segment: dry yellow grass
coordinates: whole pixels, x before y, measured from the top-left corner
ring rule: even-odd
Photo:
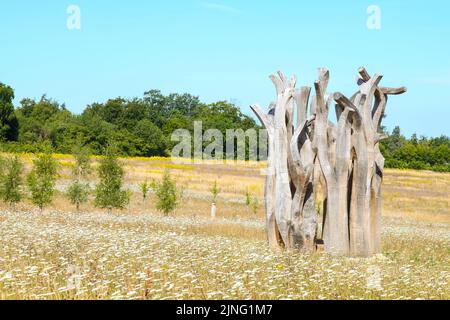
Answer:
[[[196,200],[183,207],[182,214],[209,215],[209,205],[210,189],[216,180],[221,190],[219,197],[226,205],[218,206],[225,217],[229,217],[252,214],[251,210],[242,210],[233,206],[245,203],[245,195],[248,190],[252,196],[257,197],[262,207],[263,202],[264,178],[260,171],[264,168],[264,163],[220,163],[212,161],[205,161],[199,164],[185,159],[177,159],[173,162],[166,158],[157,157],[153,158],[136,158],[122,159],[127,171],[126,184],[136,191],[138,191],[137,185],[147,179],[160,179],[165,169],[170,169],[177,182],[182,188],[187,198]],[[437,173],[425,171],[387,169],[385,175],[383,197],[383,214],[388,217],[399,217],[409,219],[432,222],[450,222],[450,173]],[[66,155],[56,155],[55,157],[61,163],[60,170],[60,184],[65,185],[69,184],[71,157]],[[31,163],[31,155],[26,155],[28,168]],[[262,208],[260,209],[259,216],[263,215]]]
[[[52,206],[40,214],[27,202],[20,205],[16,213],[3,206],[0,210],[0,299],[276,299],[450,299],[450,175],[427,172],[387,170],[385,178],[384,199],[383,255],[368,259],[333,258],[323,254],[309,256],[288,252],[271,252],[266,246],[264,228],[263,195],[264,177],[259,173],[265,164],[255,163],[244,164],[192,163],[188,161],[173,163],[164,158],[135,159],[123,159],[128,172],[125,187],[135,191],[129,209],[109,215],[96,209],[90,204],[83,206],[81,213],[75,213],[61,192],[69,184],[71,156],[54,155],[61,164],[58,185],[60,192]],[[183,204],[169,217],[164,217],[155,210],[153,195],[143,204],[137,186],[144,180],[158,179],[168,167],[183,190]],[[221,190],[218,203],[218,219],[210,221],[210,189],[216,179]],[[245,203],[245,194],[247,190],[260,201],[256,214]],[[26,171],[30,170],[31,156],[26,154]]]

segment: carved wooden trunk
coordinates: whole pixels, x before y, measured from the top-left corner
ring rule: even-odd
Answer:
[[[328,93],[329,71],[325,69],[319,69],[319,78],[314,84],[314,93],[310,87],[295,88],[297,79],[294,75],[290,80],[281,72],[270,77],[276,88],[277,100],[269,106],[268,114],[264,113],[258,105],[253,105],[252,109],[268,132],[268,174],[266,179],[265,198],[268,240],[271,248],[298,249],[312,252],[318,247],[333,255],[369,256],[381,252],[381,189],[384,166],[384,159],[380,151],[379,143],[385,136],[379,132],[389,95],[397,95],[406,92],[406,88],[386,88],[378,86],[383,76],[378,75],[370,76],[365,69],[361,67],[357,83],[360,89],[349,99],[340,93]],[[335,108],[337,123],[331,122],[329,118],[330,109],[333,104]]]

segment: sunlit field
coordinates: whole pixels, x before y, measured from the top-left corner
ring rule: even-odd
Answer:
[[[450,299],[450,174],[413,171],[387,170],[384,183],[383,254],[369,259],[333,258],[319,252],[311,256],[290,252],[273,252],[268,249],[265,239],[262,163],[234,164],[174,162],[164,158],[142,159],[123,159],[127,174],[125,187],[134,192],[130,206],[125,210],[109,214],[88,204],[78,214],[64,197],[64,192],[70,182],[71,156],[55,155],[60,164],[60,174],[57,186],[59,193],[50,207],[41,212],[26,201],[13,211],[3,204],[0,213],[0,299]],[[145,180],[158,179],[169,168],[183,194],[181,206],[169,217],[165,217],[155,209],[153,196],[143,202],[138,185]],[[211,188],[216,180],[221,191],[218,198],[218,211],[216,220],[210,219]],[[246,206],[246,193],[258,201],[256,205]],[[32,156],[27,155],[22,157],[29,172]]]

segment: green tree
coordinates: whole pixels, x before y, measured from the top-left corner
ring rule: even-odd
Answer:
[[[166,170],[164,174],[161,182],[153,184],[155,192],[157,199],[156,207],[158,210],[163,212],[165,216],[174,211],[177,207],[179,203],[179,193],[177,189],[176,184],[172,178],[169,170]]]
[[[69,187],[67,191],[67,196],[72,204],[76,206],[76,210],[79,211],[80,209],[80,205],[87,202],[88,201],[89,191],[89,184],[82,183],[78,181],[74,181]]]
[[[23,180],[22,175],[24,166],[20,159],[18,155],[16,155],[5,159],[7,160],[2,161],[3,166],[0,178],[0,195],[3,201],[9,204],[14,209],[16,204],[22,200],[22,190]]]
[[[14,107],[12,102],[14,98],[14,92],[12,88],[0,82],[0,141],[16,141],[18,137],[18,131],[19,127],[17,118],[15,114]]]
[[[385,156],[389,157],[392,155],[400,148],[406,143],[406,139],[401,133],[400,127],[396,126],[398,127],[395,127],[392,133],[388,138],[383,141],[382,142],[382,151],[384,151]]]
[[[154,124],[148,119],[145,119],[138,122],[135,127],[133,131],[134,135],[139,138],[140,142],[139,150],[141,155],[146,156],[152,156],[165,155],[166,151],[167,143],[162,131]]]
[[[117,152],[114,147],[109,146],[106,151],[106,155],[101,160],[98,169],[99,182],[96,187],[95,192],[95,205],[100,208],[106,209],[111,213],[113,209],[124,209],[128,204],[130,200],[130,195],[126,190],[122,190],[122,186],[125,172],[122,165],[117,157]]]
[[[18,120],[20,124],[19,129],[19,136],[18,140],[22,143],[31,144],[41,143],[44,142],[51,143],[53,151],[55,151],[56,142],[59,140],[60,135],[64,135],[66,132],[65,128],[70,124],[74,118],[70,111],[67,110],[64,105],[61,105],[55,101],[44,96],[38,101],[30,99],[23,99],[20,106],[17,111]]]
[[[91,163],[90,156],[88,148],[84,147],[79,143],[74,149],[74,155],[75,163],[73,167],[72,172],[73,183],[69,186],[68,190],[67,195],[72,204],[76,206],[76,210],[79,211],[80,205],[87,202],[89,194],[90,188],[89,184],[84,181],[88,177],[91,172]]]
[[[33,160],[33,168],[27,178],[28,186],[31,193],[31,199],[33,203],[38,206],[41,211],[42,211],[44,207],[52,202],[55,192],[55,182],[57,174],[57,162],[52,157],[50,153],[46,152],[38,155],[36,159]]]

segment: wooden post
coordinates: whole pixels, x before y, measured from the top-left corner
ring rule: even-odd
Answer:
[[[212,203],[211,208],[211,219],[214,220],[216,219],[217,213],[217,207],[215,203]]]

